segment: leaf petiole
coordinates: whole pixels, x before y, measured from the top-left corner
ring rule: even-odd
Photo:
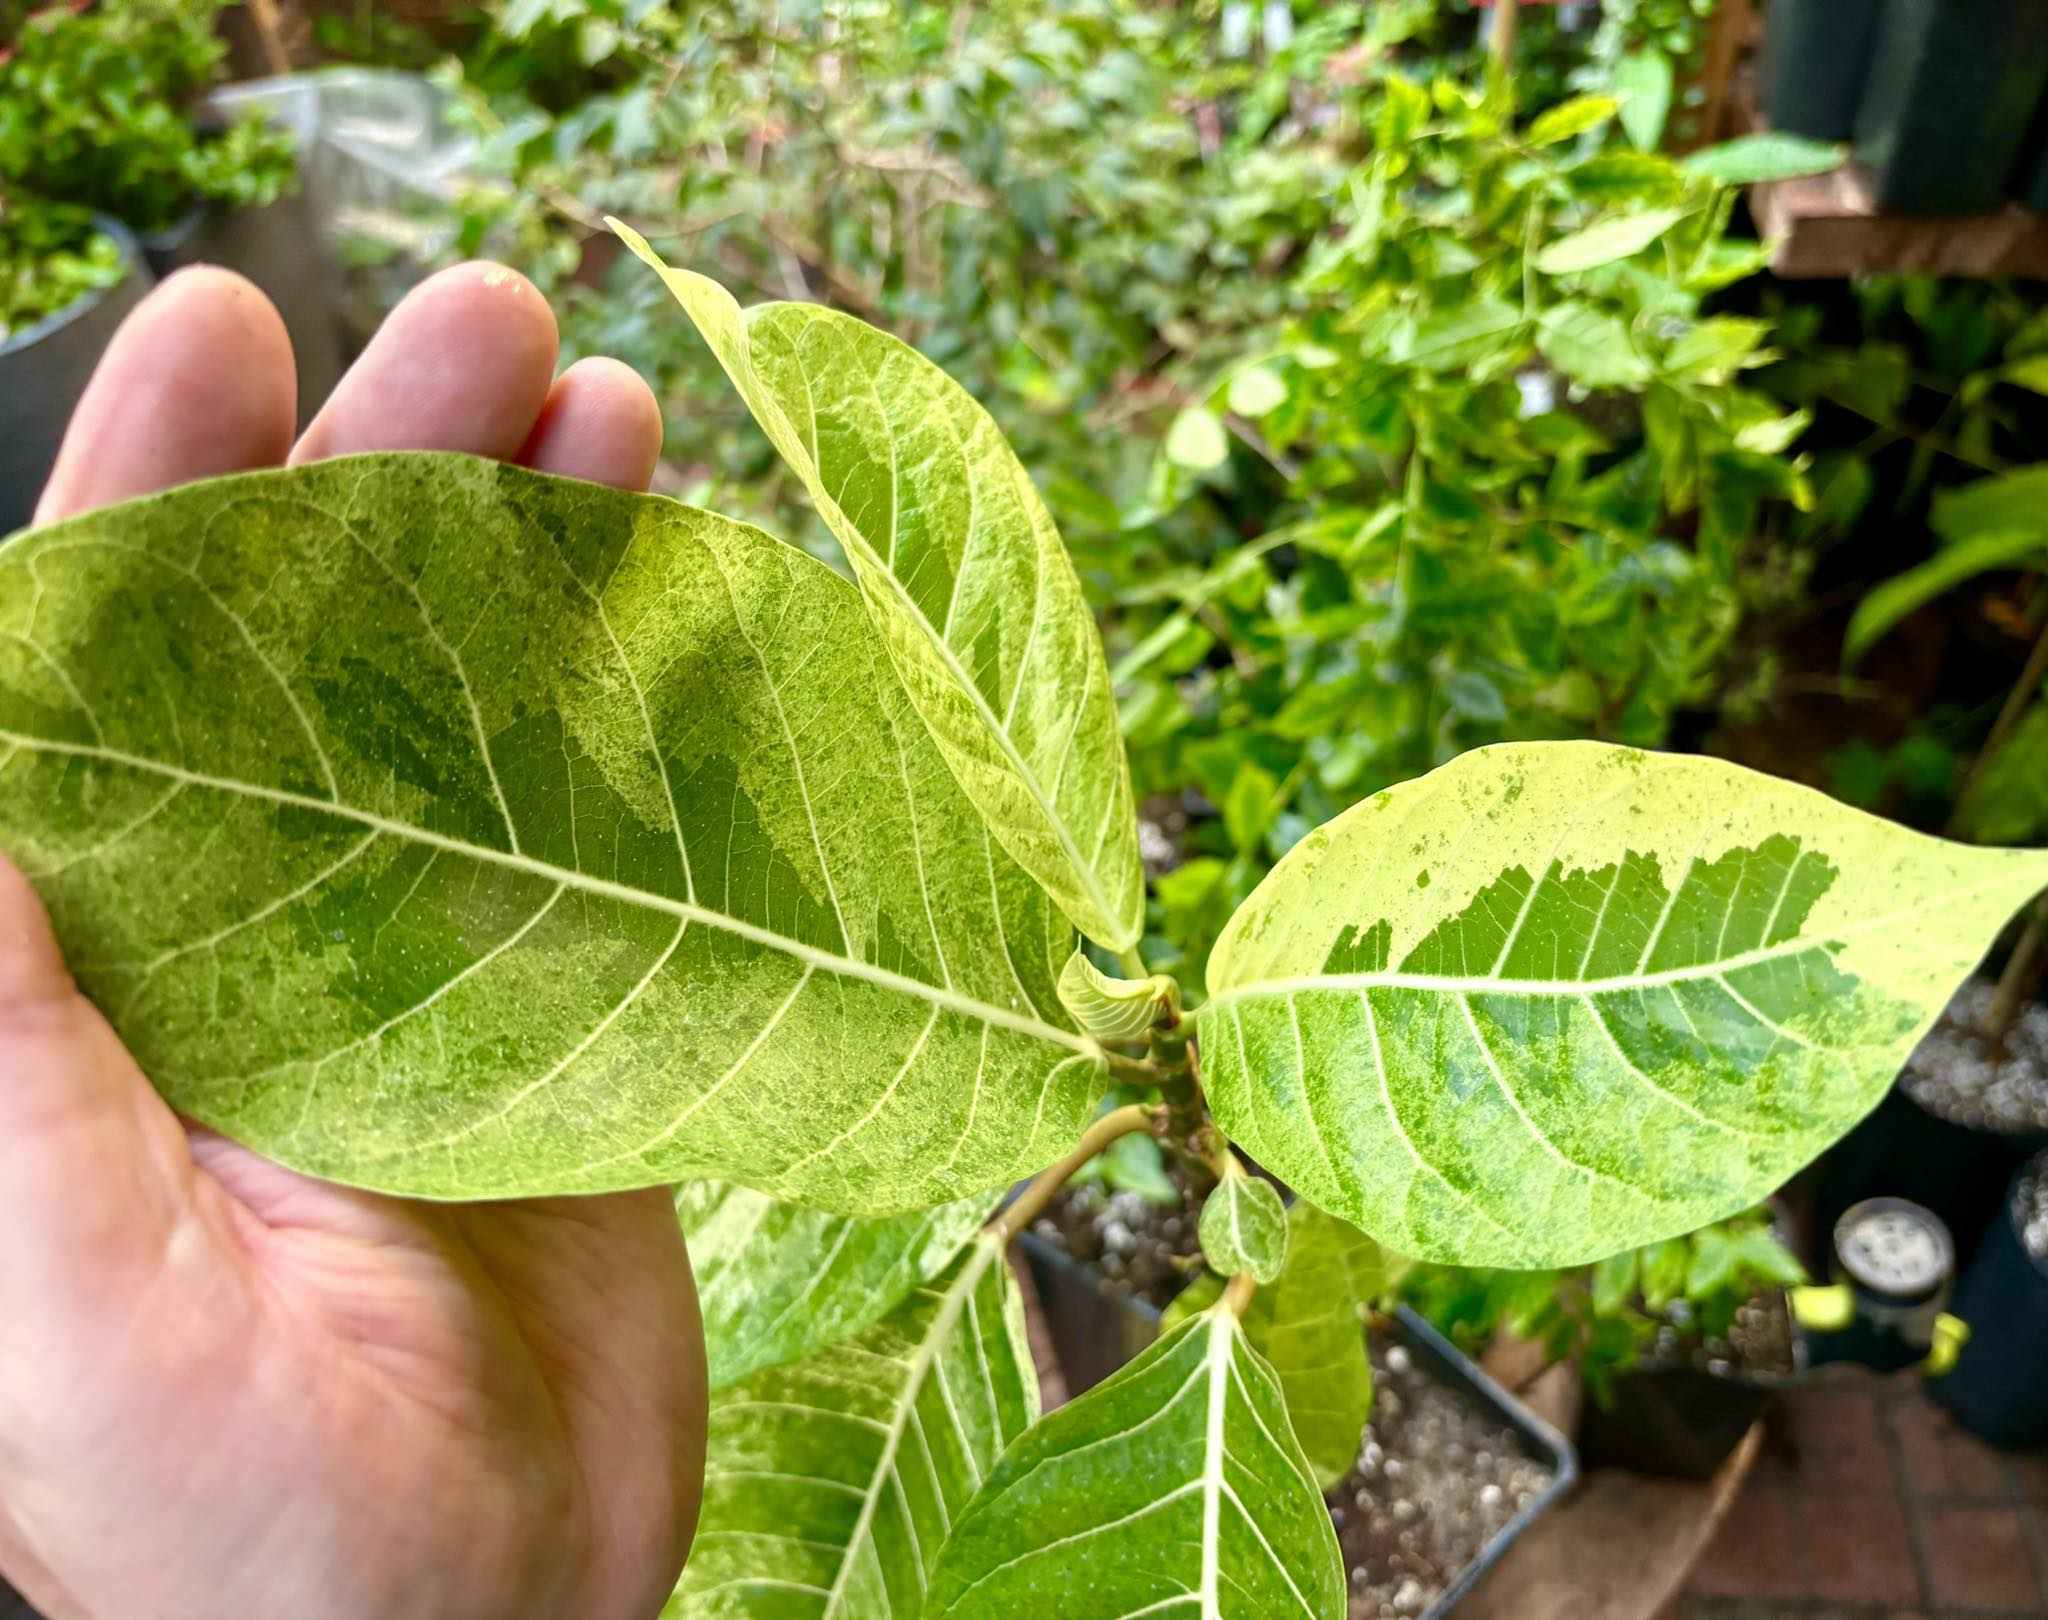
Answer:
[[[1157,1104],[1129,1104],[1096,1119],[1070,1153],[1039,1174],[1016,1198],[990,1222],[989,1229],[1003,1246],[1009,1244],[1040,1213],[1064,1184],[1088,1162],[1121,1137],[1140,1131],[1157,1131],[1163,1126],[1167,1111]]]

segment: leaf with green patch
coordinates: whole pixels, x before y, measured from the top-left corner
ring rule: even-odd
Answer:
[[[1852,666],[1883,636],[1918,608],[1984,573],[2008,569],[2048,567],[2048,525],[2033,529],[1991,529],[1951,543],[1923,563],[1888,578],[1868,592],[1857,605],[1844,636],[1844,663]]]
[[[1649,152],[1661,143],[1674,92],[1674,72],[1669,56],[1653,47],[1624,54],[1612,69],[1612,87],[1620,101],[1619,116],[1625,133],[1633,146]]]
[[[760,1620],[907,1620],[921,1613],[927,1580],[947,1538],[1009,1447],[1038,1419],[1038,1394],[1015,1283],[993,1234],[976,1238],[951,1268],[857,1338],[830,1345],[795,1365],[764,1370],[714,1397],[709,1414],[703,1509],[688,1565],[665,1614],[677,1620],[721,1620],[740,1614]]]
[[[1204,1202],[1199,1221],[1199,1239],[1203,1255],[1210,1267],[1221,1274],[1249,1273],[1258,1283],[1270,1283],[1279,1275],[1287,1257],[1288,1239],[1286,1213],[1275,1188],[1264,1179],[1234,1173],[1221,1180]]]
[[[176,1108],[298,1169],[394,1192],[451,1199],[597,1191],[707,1176],[862,1215],[925,1207],[1015,1179],[1057,1157],[1092,1119],[1107,1077],[1099,1047],[1069,1026],[1054,988],[1075,936],[1036,884],[989,839],[904,695],[855,589],[823,565],[751,528],[676,504],[457,456],[407,454],[354,458],[203,483],[18,535],[0,548],[0,837],[49,905],[75,974]]]
[[[1637,387],[1649,378],[1649,366],[1631,342],[1627,328],[1618,316],[1580,301],[1566,300],[1544,310],[1538,320],[1536,341],[1538,349],[1564,376],[1589,388]]]
[[[954,1528],[932,1576],[925,1620],[1103,1620],[1109,1616],[1184,1615],[1194,1620],[1250,1620],[1292,1615],[1344,1620],[1347,1591],[1329,1511],[1289,1426],[1280,1387],[1227,1310],[1219,1307],[1178,1326],[1108,1380],[1054,1412],[1013,1445]]]
[[[1112,979],[1097,968],[1079,949],[1069,959],[1060,976],[1058,992],[1063,1005],[1081,1029],[1106,1044],[1126,1044],[1142,1040],[1165,1010],[1177,1018],[1180,1006],[1180,988],[1176,980],[1160,974],[1137,980]]]
[[[1573,98],[1547,109],[1532,121],[1524,137],[1527,144],[1536,147],[1552,145],[1601,127],[1614,116],[1620,105],[1615,97],[1602,95],[1586,95]]]
[[[764,1367],[785,1364],[864,1329],[896,1307],[918,1284],[946,1268],[1001,1199],[999,1189],[924,1211],[874,1219],[831,1214],[726,1183],[698,1180],[677,1188],[676,1206],[690,1256],[708,1353],[710,1389],[717,1391]]]
[[[1559,275],[1588,270],[1631,257],[1658,240],[1685,215],[1679,208],[1652,208],[1606,218],[1544,246],[1535,257],[1535,267],[1544,274]]]
[[[1297,844],[1227,925],[1211,957],[1199,1031],[1204,1087],[1228,1136],[1306,1196],[1405,1254],[1453,1264],[1532,1268],[1587,1262],[1740,1212],[1777,1187],[1868,1112],[2014,909],[2048,879],[2048,854],[1947,844],[1844,807],[1815,792],[1712,759],[1649,754],[1589,742],[1486,747],[1365,801]]]
[[[1144,889],[1130,779],[1100,638],[1053,520],[1021,464],[986,411],[938,367],[904,343],[844,314],[811,304],[769,303],[743,311],[722,286],[702,276],[667,267],[637,234],[613,221],[626,244],[661,275],[845,550],[898,674],[958,780],[1001,844],[1086,934],[1119,951],[1136,942],[1144,919]]]
[[[1825,173],[1841,167],[1848,157],[1848,147],[1778,132],[1758,132],[1693,152],[1682,160],[1681,167],[1689,174],[1727,185],[1743,185],[1799,178]]]

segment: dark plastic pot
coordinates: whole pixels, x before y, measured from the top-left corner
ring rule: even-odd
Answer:
[[[1976,1243],[2001,1214],[2005,1190],[2022,1164],[2048,1142],[2040,1135],[2008,1135],[1946,1121],[1923,1108],[1896,1086],[1875,1109],[1822,1159],[1815,1176],[1814,1227],[1824,1242],[1847,1209],[1876,1197],[1900,1197],[1927,1208],[1944,1223],[1956,1246],[1958,1267],[1966,1267]],[[1809,1269],[1824,1274],[1832,1256],[1808,1255]]]
[[[1883,0],[1771,0],[1764,61],[1765,111],[1772,129],[1816,139],[1845,141],[1853,131],[1884,9]]]
[[[1078,1396],[1135,1357],[1158,1337],[1162,1312],[1156,1307],[1110,1286],[1095,1266],[1081,1264],[1033,1232],[1027,1231],[1019,1239],[1048,1327],[1056,1357],[1070,1394]]]
[[[1929,1385],[1933,1395],[1963,1426],[1992,1443],[2021,1449],[2048,1445],[2048,1263],[2030,1256],[2023,1245],[2015,1211],[2021,1177],[2015,1175],[2005,1209],[1983,1241],[1955,1292],[1952,1309],[1970,1328],[1971,1336],[1951,1372]]]
[[[64,309],[0,342],[0,535],[27,524],[50,471],[73,408],[114,329],[147,291],[152,279],[131,234],[115,220],[95,221],[118,245],[130,271],[122,282],[84,295]]]
[[[1779,1393],[1800,1378],[1806,1364],[1805,1341],[1795,1326],[1793,1335],[1795,1372],[1781,1376],[1734,1371],[1720,1375],[1684,1362],[1645,1361],[1615,1381],[1609,1405],[1589,1399],[1580,1420],[1579,1451],[1588,1467],[1613,1467],[1651,1475],[1696,1480],[1711,1478]]]
[[[1888,0],[1855,125],[1856,155],[1873,173],[1876,198],[1883,211],[1910,215],[1954,215],[1987,211],[1998,207],[2048,77],[2048,0]]]
[[[1493,1536],[1424,1613],[1421,1620],[1444,1620],[1499,1561],[1515,1540],[1543,1513],[1553,1506],[1575,1483],[1579,1469],[1579,1458],[1568,1441],[1524,1406],[1410,1308],[1402,1306],[1387,1325],[1417,1361],[1430,1367],[1440,1381],[1517,1433],[1531,1454],[1545,1460],[1553,1470],[1550,1484]]]

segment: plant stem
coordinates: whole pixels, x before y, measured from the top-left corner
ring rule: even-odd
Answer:
[[[1982,747],[1978,752],[1958,789],[1948,831],[1953,835],[1956,822],[1972,788],[1990,761],[2002,748],[2037,694],[2044,678],[2048,678],[2048,622],[2045,622],[2017,681],[2009,693]]]
[[[1119,961],[1127,978],[1135,979],[1147,979],[1150,975],[1138,946],[1134,944],[1119,953]]]
[[[1511,71],[1515,45],[1518,16],[1518,0],[1496,0],[1495,13],[1489,33],[1489,57],[1493,68],[1504,77]]]
[[[1256,1281],[1249,1272],[1233,1275],[1227,1283],[1222,1296],[1222,1304],[1235,1316],[1241,1318],[1256,1289]]]
[[[1043,1210],[1052,1198],[1079,1169],[1121,1137],[1143,1130],[1158,1130],[1162,1119],[1161,1110],[1154,1105],[1132,1104],[1116,1109],[1094,1122],[1069,1154],[1041,1173],[989,1224],[1001,1244],[1006,1245]]]
[[[1992,1000],[1979,1026],[1979,1034],[1997,1050],[2001,1051],[2041,964],[2044,944],[2048,944],[2048,890],[2044,892],[2037,900],[2000,977]]]

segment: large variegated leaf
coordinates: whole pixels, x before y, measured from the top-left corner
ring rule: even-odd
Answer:
[[[1485,748],[1364,802],[1297,845],[1231,920],[1210,962],[1199,1046],[1211,1105],[1231,1137],[1302,1192],[1405,1254],[1448,1262],[1530,1268],[1583,1262],[1697,1227],[1745,1208],[1778,1186],[1867,1111],[2013,910],[2048,880],[2048,854],[1949,845],[1842,807],[1822,795],[1709,759],[1652,755],[1592,743]]]
[[[798,1206],[736,1185],[704,1180],[679,1186],[675,1203],[687,1243],[703,1323],[711,1388],[716,1391],[763,1367],[781,1365],[863,1329],[898,1305],[916,1285],[944,1269],[1003,1195],[1000,1189],[911,1214],[867,1219]]]
[[[673,504],[454,456],[368,457],[200,484],[14,537],[0,551],[0,839],[47,899],[77,975],[176,1106],[298,1168],[395,1191],[452,1198],[609,1189],[707,1174],[863,1214],[926,1206],[1010,1179],[1055,1157],[1089,1121],[1104,1083],[1099,1053],[1068,1026],[1054,987],[1074,935],[1036,887],[988,838],[901,693],[855,590],[822,565],[754,530]]]
[[[852,317],[811,304],[771,303],[743,311],[716,281],[666,266],[637,234],[613,220],[613,228],[663,279],[708,342],[767,436],[798,477],[846,552],[910,696],[962,785],[1005,847],[1086,934],[1117,950],[1133,945],[1143,924],[1144,892],[1131,787],[1104,652],[1073,568],[1050,515],[1000,431],[978,403],[918,351]]]
[[[1012,1447],[955,1527],[931,1580],[927,1620],[1111,1620],[1115,1617],[1183,1615],[1193,1620],[1344,1619],[1345,1583],[1328,1509],[1291,1432],[1279,1387],[1226,1308],[1219,1306],[1179,1325],[1112,1377],[1048,1417]]]
[[[680,1620],[908,1620],[920,1613],[927,1577],[949,1532],[1007,1447],[1037,1419],[1037,1389],[1014,1283],[993,1234],[975,1238],[953,1268],[860,1336],[822,1349],[798,1364],[761,1371],[712,1400],[704,1504],[692,1556],[666,1613]]]

